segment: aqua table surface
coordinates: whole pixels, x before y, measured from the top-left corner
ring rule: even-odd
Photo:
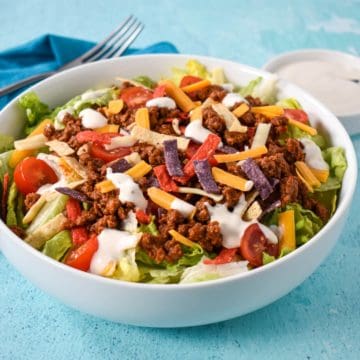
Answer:
[[[331,254],[312,276],[288,295],[263,309],[236,319],[208,326],[180,329],[147,329],[111,323],[70,309],[43,293],[26,280],[0,255],[0,359],[243,359],[360,359],[360,214],[359,210],[360,194],[357,190],[344,232]],[[14,1],[0,0],[0,49],[16,45],[44,33],[54,33],[98,41],[127,15],[133,12],[147,27],[135,43],[138,48],[162,40],[172,41],[182,53],[203,54],[226,58],[256,66],[260,66],[273,56],[285,51],[308,47],[336,49],[360,55],[360,1],[225,1],[122,1],[118,0],[100,1],[81,0],[54,2],[42,0]],[[352,137],[356,150],[360,155],[360,137]]]

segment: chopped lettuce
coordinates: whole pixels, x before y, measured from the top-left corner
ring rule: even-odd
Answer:
[[[9,226],[14,226],[18,225],[16,210],[17,210],[17,199],[18,191],[15,182],[13,182],[10,187],[7,202],[7,207],[6,224]]]
[[[246,261],[233,262],[225,264],[219,265],[205,265],[202,260],[196,265],[188,268],[186,268],[181,277],[180,283],[190,283],[199,282],[217,279],[237,274],[248,271],[248,262]]]
[[[187,75],[190,75],[199,77],[203,79],[207,79],[211,80],[211,75],[207,70],[205,66],[196,60],[192,59],[186,63],[186,64],[184,69],[178,68],[172,68],[172,79],[176,85],[180,84],[182,78]]]
[[[277,106],[280,106],[286,109],[302,109],[302,107],[300,103],[294,98],[284,98],[286,99],[282,99],[277,102],[276,103]]]
[[[13,151],[12,150],[10,151],[5,152],[1,154],[0,155],[0,180],[2,183],[5,174],[7,173],[11,176],[12,176],[13,170],[8,164],[10,157]]]
[[[334,177],[340,181],[342,181],[345,172],[347,167],[347,163],[344,149],[341,147],[330,147],[326,149],[322,152],[322,153],[324,160],[329,164],[330,168],[330,176]]]
[[[56,129],[63,129],[64,125],[61,123],[57,117],[58,113],[62,110],[69,110],[72,114],[77,115],[79,114],[81,110],[91,107],[95,105],[100,106],[106,106],[109,101],[117,98],[118,90],[114,88],[102,88],[104,89],[92,90],[88,90],[82,94],[75,97],[70,100],[62,106],[56,107],[51,113],[49,117],[53,119],[55,124]]]
[[[124,251],[122,255],[118,261],[118,265],[112,277],[120,280],[132,282],[138,282],[140,279],[140,272],[137,264],[135,259],[136,255],[136,249],[129,249]]]
[[[156,217],[152,216],[151,221],[149,224],[140,224],[139,229],[138,227],[138,232],[147,233],[148,233],[155,236],[159,234],[157,227],[155,223],[155,218]]]
[[[262,81],[262,77],[258,77],[258,78],[252,80],[244,87],[240,89],[239,93],[244,97],[248,96],[252,94],[256,86]]]
[[[275,259],[275,257],[265,252],[263,252],[263,265],[265,265],[270,263],[274,261]]]
[[[296,243],[299,246],[307,242],[323,227],[323,223],[321,219],[313,212],[311,210],[305,209],[299,204],[295,203],[287,205],[281,209],[277,209],[263,219],[266,225],[278,225],[278,214],[282,211],[290,210],[294,210],[295,220]]]
[[[191,248],[183,246],[184,255],[175,263],[169,263],[165,261],[159,264],[158,264],[146,254],[143,250],[139,249],[136,254],[136,260],[138,264],[141,276],[141,281],[151,283],[177,283],[179,280],[183,272],[187,267],[196,265],[200,261],[204,254],[203,249],[199,246]]]
[[[288,124],[287,131],[283,133],[280,139],[280,142],[284,142],[286,138],[294,138],[296,139],[307,138],[311,139],[314,143],[320,147],[320,149],[324,149],[327,147],[327,143],[325,138],[321,135],[319,134],[312,136],[310,134],[291,124]]]
[[[62,259],[66,253],[71,247],[72,245],[72,241],[70,233],[68,230],[63,230],[47,241],[46,242],[45,244],[42,252],[46,255],[58,261]]]
[[[155,88],[156,82],[151,79],[150,77],[146,76],[140,76],[133,78],[133,82],[134,81],[141,84],[142,85],[151,89]]]
[[[28,92],[19,99],[19,106],[25,110],[27,121],[25,125],[25,134],[28,135],[44,118],[50,114],[50,109],[46,104],[42,103],[36,93],[32,92]]]
[[[0,153],[7,151],[13,148],[14,143],[14,139],[13,137],[8,135],[0,134]]]
[[[267,78],[263,78],[259,84],[253,90],[251,95],[255,98],[257,97],[261,99],[262,103],[269,104],[274,104],[276,101],[278,88],[277,90],[277,81],[278,79],[276,75],[272,75]]]
[[[66,203],[68,199],[68,195],[59,194],[56,198],[48,202],[44,205],[36,216],[27,230],[27,232],[29,235],[37,229],[62,212],[65,208]]]
[[[331,215],[335,212],[337,203],[337,196],[338,190],[336,189],[330,189],[332,190],[322,191],[318,191],[314,192],[313,197],[317,200],[321,202],[330,212],[330,216]]]

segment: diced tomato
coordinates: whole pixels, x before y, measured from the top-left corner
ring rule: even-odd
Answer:
[[[80,132],[76,134],[76,138],[78,142],[83,143],[94,143],[103,145],[105,144],[109,144],[111,143],[111,139],[116,136],[121,136],[121,134],[117,133],[100,133],[93,131],[89,130],[85,130]]]
[[[153,92],[140,86],[135,86],[133,87],[129,87],[122,90],[121,89],[120,97],[127,105],[128,107],[133,108],[141,107],[145,105],[147,101],[153,98]]]
[[[69,198],[66,205],[66,209],[67,217],[72,221],[76,221],[76,219],[80,216],[82,212],[80,204],[78,201],[72,198]],[[72,241],[75,246],[78,246],[84,244],[88,239],[88,233],[85,227],[84,226],[80,226],[75,228],[71,229],[71,233]]]
[[[180,177],[172,177],[177,181],[184,184],[195,174],[194,165],[193,166],[194,160],[199,160],[208,159],[210,160],[213,156],[221,140],[217,135],[213,134],[209,134],[204,142],[197,150],[194,154],[186,164],[184,168],[184,176]]]
[[[7,209],[7,203],[9,188],[9,182],[10,178],[8,173],[5,173],[3,180],[2,189],[1,211],[1,218],[5,221],[6,221]]]
[[[70,251],[65,260],[65,264],[80,270],[84,271],[88,271],[91,263],[92,258],[98,248],[98,240],[96,235],[92,235],[86,242],[77,248]]]
[[[135,213],[137,219],[139,223],[144,224],[149,224],[151,220],[150,216],[143,211],[144,210],[137,209]]]
[[[219,265],[232,262],[236,259],[236,255],[238,250],[238,248],[226,249],[228,248],[223,248],[217,257],[213,259],[205,259],[203,262],[208,265]]]
[[[248,128],[247,132],[250,139],[252,139],[254,137],[256,130],[256,128],[254,127],[248,127]]]
[[[102,160],[107,163],[121,158],[130,154],[131,152],[131,148],[129,147],[122,147],[109,151],[105,150],[103,146],[95,144],[91,144],[89,148],[89,151],[90,155],[94,157]]]
[[[309,121],[307,113],[300,109],[284,109],[284,114],[287,118],[301,122],[305,124],[308,124]]]
[[[153,94],[153,98],[163,97],[166,96],[166,86],[164,85],[161,85],[157,86],[154,90]]]
[[[272,256],[278,256],[279,249],[277,244],[270,243],[262,231],[258,224],[254,223],[248,227],[245,231],[243,236],[241,240],[240,250],[242,255],[245,259],[249,261],[250,265],[257,267],[263,265],[263,253],[265,252]]]
[[[161,165],[154,167],[153,170],[159,182],[160,186],[161,189],[167,192],[173,192],[178,190],[178,187],[169,174],[168,175],[167,169],[165,165]]]
[[[81,226],[79,227],[78,227],[71,229],[71,233],[72,241],[75,246],[79,246],[83,244],[89,239],[88,237],[88,233],[86,228],[82,226]]]
[[[187,75],[183,77],[180,83],[180,87],[184,87],[198,82],[203,80],[202,78],[195,76],[189,75]]]
[[[57,182],[58,178],[56,174],[52,168],[44,161],[33,157],[28,157],[21,161],[16,167],[14,173],[14,180],[19,191],[25,195],[29,193],[36,192],[42,185],[49,184],[53,184]]]

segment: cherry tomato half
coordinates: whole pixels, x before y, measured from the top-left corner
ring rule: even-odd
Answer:
[[[300,109],[284,109],[284,115],[288,118],[301,122],[305,124],[308,124],[309,121],[307,113]]]
[[[166,96],[166,89],[165,85],[161,85],[157,86],[154,90],[153,94],[153,98],[164,97]]]
[[[103,146],[101,145],[95,144],[91,144],[89,148],[89,151],[90,155],[94,157],[102,160],[107,163],[118,159],[130,154],[131,152],[131,148],[129,147],[122,147],[109,151],[105,150]]]
[[[195,76],[189,75],[187,75],[183,77],[180,83],[180,87],[184,87],[195,83],[203,80],[202,78]]]
[[[151,91],[139,86],[135,86],[133,87],[129,87],[122,90],[121,89],[120,97],[127,105],[128,107],[133,108],[144,106],[147,101],[153,98],[153,94],[152,91]]]
[[[265,252],[272,256],[278,256],[278,244],[274,244],[270,243],[262,231],[258,224],[254,223],[248,227],[245,231],[241,241],[240,250],[242,255],[245,259],[249,261],[250,265],[255,267],[263,265],[263,252]]]
[[[35,192],[43,185],[56,183],[59,179],[54,171],[45,161],[32,157],[28,157],[21,161],[16,167],[14,173],[14,180],[19,191],[25,195],[29,193]]]
[[[70,251],[65,260],[65,264],[80,270],[84,271],[88,271],[93,256],[98,248],[98,241],[96,236],[92,235],[89,240],[88,240],[83,244],[79,247]]]

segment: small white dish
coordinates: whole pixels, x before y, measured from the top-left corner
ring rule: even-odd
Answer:
[[[77,270],[54,260],[31,247],[12,232],[4,223],[0,220],[0,249],[9,261],[27,278],[44,291],[74,308],[109,320],[136,325],[158,327],[181,327],[207,324],[225,320],[254,311],[280,298],[304,281],[323,261],[341,235],[355,190],[357,175],[357,160],[352,142],[344,128],[335,116],[319,102],[297,86],[282,80],[278,83],[279,91],[279,98],[295,97],[310,115],[312,125],[323,131],[334,146],[341,146],[345,149],[348,165],[340,193],[337,210],[328,223],[308,242],[292,253],[263,267],[218,280],[189,284],[152,284],[132,283],[105,278]],[[258,76],[266,78],[272,75],[264,71],[233,62],[214,58],[190,55],[168,55],[160,54],[129,56],[101,61],[84,65],[62,72],[35,85],[26,91],[35,91],[43,101],[53,107],[64,103],[69,99],[90,88],[107,86],[113,83],[116,76],[130,78],[140,75],[147,75],[157,79],[167,75],[172,67],[183,67],[188,59],[195,58],[211,69],[222,66],[229,81],[242,86]],[[18,137],[24,122],[24,114],[17,104],[20,94],[0,112],[0,131]]]
[[[263,69],[269,72],[276,73],[284,74],[284,69],[297,63],[312,62],[319,61],[323,63],[331,64],[339,67],[350,68],[356,72],[354,78],[360,80],[360,57],[355,56],[344,52],[321,49],[304,49],[281,54],[269,60],[263,67]],[[357,110],[343,111],[333,111],[335,114],[343,124],[350,135],[360,133],[360,98],[358,99],[359,107]],[[331,109],[332,108],[331,104],[327,104],[325,100],[322,100],[322,94],[317,95],[310,90],[312,89],[302,86],[304,90],[309,92],[323,102],[324,105]],[[298,82],[295,80],[288,77],[290,75],[285,75],[284,79],[292,82],[301,87],[302,79]],[[341,88],[337,89],[337,94],[341,93]],[[352,86],[359,86],[360,90],[360,83],[354,84]],[[328,89],[324,88],[324,96]],[[355,98],[353,101],[357,101]]]

